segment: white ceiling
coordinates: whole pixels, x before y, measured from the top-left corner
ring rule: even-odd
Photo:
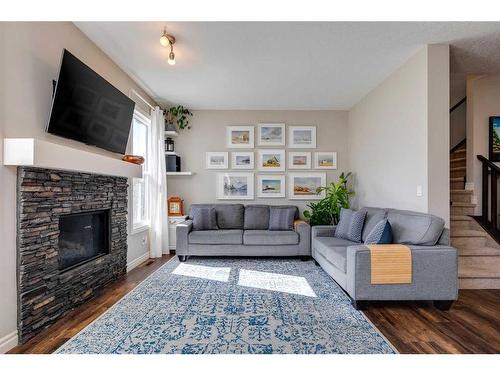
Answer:
[[[243,23],[229,22],[77,22],[77,26],[142,86],[160,104],[182,104],[194,109],[349,109],[425,44],[436,43],[451,43],[451,69],[455,74],[476,73],[500,73],[500,23],[418,22],[409,23],[335,22],[316,23],[296,22],[249,22]],[[177,38],[175,49],[177,63],[174,67],[167,64],[168,50],[158,43],[165,23],[168,31]]]

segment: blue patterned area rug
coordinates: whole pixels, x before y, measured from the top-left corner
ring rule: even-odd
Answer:
[[[154,353],[221,354],[232,353],[255,354],[280,353],[396,353],[395,349],[371,324],[364,315],[352,307],[348,298],[337,284],[318,266],[312,261],[303,262],[297,259],[255,258],[191,258],[183,264],[175,258],[156,271],[100,317],[58,349],[56,353],[80,353],[87,354],[124,353],[131,354]]]

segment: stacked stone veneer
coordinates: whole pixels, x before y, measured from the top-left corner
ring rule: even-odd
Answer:
[[[104,285],[115,280],[126,273],[127,240],[127,178],[24,167],[18,167],[18,216],[17,220],[18,236],[18,323],[20,342],[25,342],[42,330],[53,323],[71,309],[95,296]],[[59,271],[58,266],[59,215],[103,209],[110,209],[110,252],[68,271]]]

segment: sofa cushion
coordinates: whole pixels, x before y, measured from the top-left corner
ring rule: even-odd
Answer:
[[[369,207],[365,207],[360,210],[366,211],[366,215],[362,233],[362,242],[366,241],[367,236],[372,230],[376,224],[387,218],[387,210],[382,208]]]
[[[361,242],[361,236],[366,215],[366,211],[364,210],[355,211],[351,209],[346,209],[342,208],[339,222],[335,230],[335,237],[344,239],[356,242]]]
[[[244,213],[244,230],[267,230],[269,226],[269,206],[265,205],[246,205]]]
[[[358,245],[358,243],[344,239],[333,237],[318,237],[314,239],[314,243],[313,245],[316,252],[317,252],[325,258],[336,267],[340,270],[345,273],[346,271],[346,261],[347,247],[354,245]]]
[[[371,244],[391,244],[393,240],[392,229],[390,224],[388,220],[384,219],[375,225],[371,231],[366,238],[364,242],[366,245]]]
[[[293,230],[294,219],[296,212],[296,207],[270,207],[269,220],[269,231],[278,231],[285,230],[283,231]]]
[[[246,245],[293,245],[299,243],[299,235],[294,231],[280,231],[258,230],[245,230],[243,236],[243,243]]]
[[[233,229],[231,230],[215,230],[193,231],[189,232],[188,240],[190,244],[205,244],[209,245],[230,244],[241,245],[243,242],[243,230],[239,229]]]
[[[444,228],[444,220],[434,215],[416,212],[390,209],[388,212],[388,219],[391,225],[393,234],[393,242],[403,244],[432,246],[437,243]]]
[[[215,207],[217,218],[217,224],[220,229],[243,229],[244,215],[244,206],[241,204],[194,204],[190,206],[190,218],[193,219],[193,209],[197,207]]]
[[[195,207],[191,209],[191,213],[193,217],[193,230],[218,230],[217,222],[216,213],[215,207]]]

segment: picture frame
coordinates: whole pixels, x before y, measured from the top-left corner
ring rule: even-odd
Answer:
[[[285,149],[258,149],[258,171],[275,172],[284,172],[286,164],[285,157]]]
[[[275,174],[263,175],[259,174],[257,177],[257,196],[260,198],[285,198],[286,194],[286,179],[284,174]]]
[[[489,160],[495,162],[500,161],[500,116],[490,116],[489,119]]]
[[[228,148],[235,148],[254,149],[254,126],[226,126],[226,144]]]
[[[217,173],[217,200],[254,200],[254,173],[231,172]]]
[[[311,152],[297,152],[293,151],[288,153],[288,169],[311,169]]]
[[[252,151],[244,151],[240,152],[232,152],[231,155],[231,165],[232,169],[249,169],[253,170],[254,168],[254,152]]]
[[[332,170],[337,169],[337,152],[328,152],[321,151],[319,152],[315,152],[314,165],[314,169],[327,169]]]
[[[288,126],[288,133],[289,139],[288,144],[288,148],[316,148],[316,126]]]
[[[258,146],[285,146],[286,142],[286,127],[284,123],[259,123],[258,126],[258,132],[257,136]]]
[[[206,152],[206,169],[228,169],[228,152]]]
[[[318,173],[290,173],[288,177],[289,178],[288,185],[288,199],[293,200],[320,200],[325,198],[325,193],[323,190],[320,194],[316,194],[316,188],[326,186],[326,173],[316,172]]]

